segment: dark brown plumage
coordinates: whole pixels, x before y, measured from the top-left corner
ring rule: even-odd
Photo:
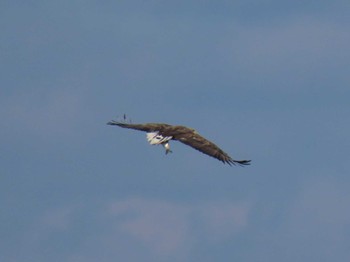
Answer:
[[[167,143],[170,139],[179,141],[201,152],[217,159],[221,161],[230,165],[249,165],[251,160],[235,160],[233,159],[216,145],[210,141],[206,139],[197,133],[194,129],[183,126],[165,124],[163,123],[157,123],[135,124],[124,123],[115,121],[111,121],[106,124],[111,125],[116,125],[120,127],[133,129],[148,132],[158,132],[156,133],[163,137],[168,137],[170,138],[161,144]]]

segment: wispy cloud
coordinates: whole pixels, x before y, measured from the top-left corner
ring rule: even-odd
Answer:
[[[174,252],[184,244],[188,239],[190,234],[189,229],[188,219],[189,209],[179,205],[173,204],[158,200],[149,200],[134,198],[116,202],[112,204],[111,209],[113,214],[118,217],[117,226],[118,228],[143,242],[159,254],[166,254]],[[122,216],[124,219],[119,220]]]
[[[261,228],[261,231],[256,236],[256,240],[259,245],[258,247],[252,240],[253,245],[255,245],[254,252],[248,252],[247,257],[248,261],[254,261],[258,259],[262,261],[348,261],[350,258],[348,239],[348,233],[350,229],[350,212],[349,203],[350,195],[348,191],[347,185],[343,185],[333,179],[322,179],[310,179],[300,190],[300,191],[287,207],[286,213],[280,217],[283,219],[272,228]]]
[[[233,236],[238,232],[247,226],[250,207],[247,203],[214,202],[199,204],[181,204],[153,199],[130,198],[125,200],[114,202],[110,208],[111,212],[116,218],[115,222],[117,229],[122,231],[137,239],[145,244],[155,252],[162,255],[169,255],[179,251],[184,252],[190,246],[200,239],[208,242],[224,240]],[[195,231],[198,225],[204,226],[200,231]]]
[[[301,193],[292,206],[291,205],[289,216],[289,226],[291,233],[303,236],[303,240],[312,239],[317,235],[319,241],[325,241],[328,247],[330,248],[339,241],[345,240],[345,234],[350,228],[350,211],[349,204],[350,194],[345,186],[340,184],[332,179],[326,179],[324,178],[317,181],[313,180],[306,184]]]
[[[225,202],[212,202],[204,204],[199,207],[194,209],[202,223],[206,232],[207,236],[210,236],[209,241],[220,241],[224,240],[233,236],[238,232],[246,227],[248,223],[248,215],[251,208],[250,204],[244,202],[240,202],[232,203],[223,201]]]

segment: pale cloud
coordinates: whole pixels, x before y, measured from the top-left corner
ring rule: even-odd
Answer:
[[[348,190],[348,185],[339,182],[334,179],[322,177],[317,179],[311,179],[306,181],[291,203],[287,205],[285,214],[281,216],[283,219],[280,223],[276,223],[274,227],[265,228],[258,232],[257,231],[256,240],[259,246],[255,246],[254,250],[247,257],[248,261],[284,261],[288,262],[297,261],[349,261],[350,257],[349,247],[350,217],[350,194]]]
[[[148,246],[158,254],[168,254],[177,251],[188,240],[190,232],[189,231],[188,219],[189,209],[180,205],[169,203],[159,200],[148,200],[138,198],[134,198],[116,202],[111,205],[111,210],[118,220],[121,218],[121,220],[117,222],[117,228],[127,233],[146,244]]]
[[[212,202],[203,205],[197,208],[198,214],[203,223],[204,229],[209,237],[211,238],[207,240],[214,241],[221,241],[233,236],[238,232],[247,226],[248,220],[248,216],[250,209],[250,204],[243,202],[232,203],[228,202]]]
[[[345,240],[346,234],[350,229],[350,194],[345,186],[332,179],[323,179],[321,180],[313,180],[305,185],[301,193],[292,206],[291,206],[289,215],[290,219],[288,225],[291,231],[292,232],[296,232],[306,239],[317,235],[321,239],[326,240],[331,246],[333,241],[340,241]]]
[[[348,241],[348,232],[350,232],[350,194],[346,185],[342,184],[331,178],[324,178],[320,179],[312,179],[305,183],[299,195],[289,209],[287,216],[288,218],[285,225],[285,234],[291,242],[293,246],[293,254],[289,254],[291,258],[296,258],[295,253],[299,253],[299,257],[305,261],[315,257],[319,261],[348,261],[350,257]]]
[[[235,203],[220,201],[201,204],[181,204],[153,199],[130,198],[122,201],[117,201],[112,204],[110,208],[111,212],[116,218],[116,228],[146,244],[152,250],[159,255],[170,255],[176,253],[186,253],[190,247],[194,245],[198,240],[210,242],[215,241],[222,241],[235,236],[235,234],[246,227],[248,222],[248,215],[251,208],[248,204],[239,202]],[[198,225],[203,226],[198,233],[194,227]]]

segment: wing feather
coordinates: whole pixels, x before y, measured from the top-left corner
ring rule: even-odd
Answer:
[[[155,123],[137,124],[133,124],[120,122],[112,120],[106,124],[111,125],[116,125],[123,128],[127,128],[141,131],[150,132],[159,131],[171,125],[160,123]]]
[[[160,123],[133,124],[129,123],[119,122],[113,120],[107,123],[109,125],[116,125],[123,128],[127,128],[141,131],[150,132],[156,132],[160,135],[164,137],[172,137],[172,139],[177,140],[201,152],[219,160],[230,165],[249,165],[251,160],[234,160],[225,152],[212,142],[208,140],[200,135],[193,129],[183,126],[173,126],[168,124]]]
[[[173,138],[201,152],[217,159],[221,161],[230,165],[237,165],[235,164],[244,165],[248,165],[250,164],[250,160],[235,160],[233,159],[225,152],[212,142],[203,137],[197,133],[195,132],[187,132],[189,133],[182,134],[175,137]]]

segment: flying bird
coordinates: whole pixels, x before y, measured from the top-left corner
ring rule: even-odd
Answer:
[[[152,145],[163,145],[165,149],[165,153],[167,154],[171,152],[169,142],[170,140],[174,140],[178,141],[214,158],[218,159],[225,164],[226,163],[230,165],[235,165],[237,164],[242,166],[249,165],[251,160],[234,160],[226,153],[216,145],[210,141],[198,134],[196,130],[188,127],[176,125],[171,125],[163,123],[156,123],[134,124],[115,121],[113,120],[107,123],[109,125],[115,125],[120,127],[138,130],[147,132],[146,136],[148,141]]]

